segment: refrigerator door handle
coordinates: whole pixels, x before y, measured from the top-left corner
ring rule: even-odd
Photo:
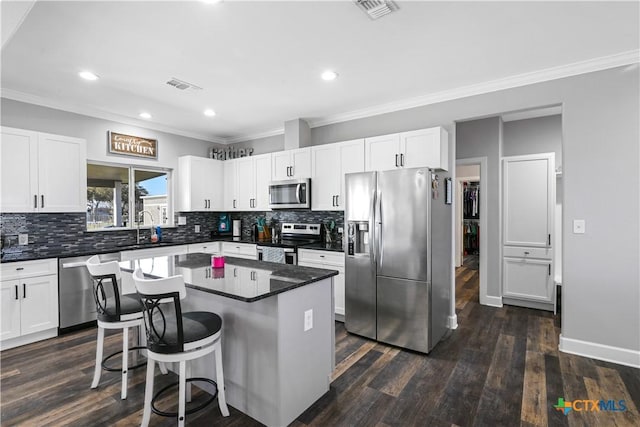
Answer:
[[[378,202],[378,219],[379,229],[377,238],[379,246],[379,265],[382,269],[382,265],[384,256],[384,247],[383,234],[382,229],[383,229],[382,206],[382,194],[380,194]]]

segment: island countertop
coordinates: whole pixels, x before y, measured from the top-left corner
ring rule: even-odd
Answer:
[[[139,265],[146,277],[155,278],[162,278],[177,275],[183,275],[187,287],[214,294],[246,302],[253,302],[337,275],[339,271],[306,267],[229,257],[225,257],[225,264],[223,268],[212,268],[211,263],[211,255],[202,253],[192,253],[188,254],[164,256],[120,262],[121,269],[128,272],[133,272]]]

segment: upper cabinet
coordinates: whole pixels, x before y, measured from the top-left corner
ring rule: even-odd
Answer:
[[[448,170],[448,132],[440,126],[432,128],[375,137],[365,139],[365,166],[367,171],[380,171],[401,168],[428,167],[433,169]]]
[[[523,246],[535,248],[552,248],[552,238],[554,222],[555,196],[555,153],[542,154],[507,157],[503,158],[503,244],[509,246]]]
[[[224,188],[223,165],[222,161],[202,157],[190,156],[184,156],[179,158],[178,165],[178,184],[180,190],[178,196],[178,211],[186,212],[191,211],[214,211],[223,209],[223,194]]]
[[[270,153],[262,155],[244,157],[225,161],[225,201],[224,206],[226,210],[237,211],[247,211],[258,210],[263,211],[269,209],[269,199],[268,186],[271,179],[272,158]]]
[[[0,142],[0,212],[86,212],[87,207],[86,200],[87,179],[86,174],[86,141],[81,139],[11,128],[2,127]]]
[[[344,210],[344,177],[346,173],[364,172],[364,139],[359,139],[339,143],[316,146],[311,148],[312,185],[313,189],[312,200],[312,210]]]
[[[282,180],[305,178],[311,178],[311,148],[307,147],[308,148],[302,148],[278,152],[272,154],[272,181]]]

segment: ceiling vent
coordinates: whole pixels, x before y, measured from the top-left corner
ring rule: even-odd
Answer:
[[[176,89],[183,90],[189,89],[194,90],[202,90],[202,88],[196,85],[180,80],[176,78],[172,78],[172,79],[166,82],[166,84],[167,84],[176,88]]]
[[[366,12],[369,17],[373,20],[375,20],[394,11],[398,10],[398,6],[392,1],[376,0],[355,0],[356,5],[361,9]]]

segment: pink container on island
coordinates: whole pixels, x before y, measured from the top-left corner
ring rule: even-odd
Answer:
[[[212,265],[213,268],[220,268],[224,267],[224,256],[215,256],[215,255],[211,257]]]

